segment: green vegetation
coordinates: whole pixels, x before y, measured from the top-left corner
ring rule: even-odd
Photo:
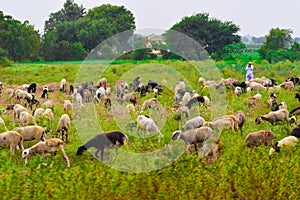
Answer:
[[[244,101],[250,95],[244,94],[238,98],[229,88],[226,92],[226,112],[233,115],[238,110],[243,110],[248,117],[242,133],[232,133],[226,130],[221,134],[221,138],[223,146],[222,155],[213,165],[207,166],[202,158],[197,157],[194,153],[182,155],[174,162],[162,169],[146,173],[131,173],[115,170],[98,161],[90,154],[86,152],[82,157],[76,157],[77,147],[83,144],[75,127],[75,121],[72,122],[69,135],[70,143],[66,145],[66,152],[70,159],[71,167],[67,170],[65,161],[61,154],[44,158],[39,155],[35,155],[29,159],[29,166],[25,166],[19,150],[10,161],[9,149],[0,149],[0,187],[1,199],[144,199],[286,199],[299,199],[300,165],[299,159],[300,151],[300,143],[294,148],[284,150],[270,158],[268,154],[269,147],[262,146],[250,150],[245,147],[244,140],[248,133],[264,129],[270,129],[276,133],[276,141],[288,135],[285,126],[271,126],[267,121],[257,126],[254,121],[255,117],[268,112],[267,103],[267,93],[262,91],[263,99],[257,106],[251,107]],[[67,78],[69,84],[77,80],[76,73],[81,68],[81,63],[59,62],[55,63],[18,63],[10,67],[0,68],[1,80],[7,88],[25,83],[34,82],[38,83],[38,87],[46,83],[58,84],[61,78]],[[143,67],[152,66],[154,72],[158,72],[157,81],[169,74],[171,68],[188,81],[191,88],[201,94],[210,95],[197,83],[199,75],[190,63],[182,61],[156,61],[137,61],[133,63],[126,61],[117,61],[104,70],[99,66],[105,66],[105,62],[101,64],[91,62],[84,65],[94,70],[94,65],[101,69],[95,73],[95,77],[103,72],[109,83],[113,85],[116,80],[126,78],[131,79],[130,74],[142,73]],[[142,141],[129,135],[130,144],[121,148],[133,152],[146,152],[160,149],[167,143],[171,143],[171,134],[180,125],[171,109],[166,111],[168,118],[162,130],[165,137],[161,143],[157,143],[157,136]],[[270,64],[266,61],[262,60],[253,63],[255,67],[255,76],[274,77],[279,83],[285,80],[286,76],[295,76],[300,74],[300,62],[280,62],[276,64]],[[244,68],[246,63],[242,61],[228,62],[220,61],[216,63],[223,78],[234,77],[239,80],[244,80]],[[99,123],[104,132],[120,128],[113,118],[109,118],[111,112],[106,111],[100,103],[95,108]],[[60,116],[64,113],[62,101],[71,97],[61,93],[50,93],[50,98],[55,98],[55,121],[51,124],[41,123],[48,126],[51,133],[55,130]],[[278,96],[278,102],[283,101],[287,103],[289,110],[299,105],[298,101],[294,99],[294,91],[283,91]],[[164,91],[159,99],[162,104],[172,105],[172,93],[171,88]],[[1,116],[9,129],[13,129],[13,123],[10,113]],[[200,114],[209,120],[209,109],[200,108]],[[0,101],[3,107],[10,100],[4,95]],[[82,128],[88,133],[94,128],[82,124]],[[139,113],[134,111],[131,115],[134,120]],[[35,142],[25,142],[25,148],[30,146]],[[142,101],[153,96],[148,95],[140,100]],[[115,150],[106,150],[113,156]],[[5,131],[0,126],[0,132]],[[142,77],[145,82],[147,77]]]

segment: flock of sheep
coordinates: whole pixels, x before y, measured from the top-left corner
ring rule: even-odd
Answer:
[[[6,131],[0,134],[0,147],[9,147],[12,156],[16,148],[22,150],[22,156],[27,164],[28,157],[36,153],[44,154],[51,153],[61,150],[69,168],[71,163],[63,147],[68,143],[68,133],[71,123],[70,117],[73,113],[74,106],[83,107],[85,103],[100,103],[109,111],[114,102],[118,102],[131,112],[139,113],[135,123],[128,124],[130,129],[134,128],[148,136],[152,133],[158,134],[158,144],[164,136],[153,119],[141,112],[151,109],[159,109],[161,95],[164,95],[164,85],[150,79],[146,84],[142,82],[142,77],[136,77],[131,83],[121,80],[109,84],[106,78],[101,78],[95,86],[91,80],[76,87],[70,85],[68,89],[66,79],[62,79],[59,86],[59,92],[68,94],[73,98],[64,100],[63,105],[65,113],[60,118],[56,129],[53,133],[53,138],[49,138],[48,129],[39,125],[39,120],[42,118],[52,123],[54,119],[54,101],[48,98],[48,93],[52,92],[47,85],[43,86],[40,102],[36,97],[37,85],[34,83],[29,85],[25,84],[17,88],[4,88],[0,81],[0,98],[5,93],[10,102],[5,105],[6,109],[1,110],[2,114],[12,111],[14,128],[8,131],[4,121],[0,116],[0,123]],[[181,78],[172,90],[174,94],[173,109],[185,123],[171,135],[172,140],[182,139],[187,146],[193,145],[197,155],[200,151],[202,156],[206,158],[208,164],[212,164],[221,154],[222,146],[220,135],[223,129],[228,129],[232,132],[241,132],[247,117],[244,112],[240,110],[235,114],[220,116],[210,121],[205,120],[199,113],[195,117],[191,117],[191,111],[196,107],[202,106],[206,108],[210,107],[212,102],[208,96],[201,96],[195,91],[187,91],[185,81]],[[278,85],[274,79],[264,78],[256,78],[246,82],[240,82],[233,78],[221,78],[219,82],[212,80],[206,80],[201,76],[198,82],[205,88],[216,88],[220,93],[231,88],[238,98],[243,93],[258,92],[255,96],[250,96],[247,100],[250,105],[255,105],[263,97],[259,92],[267,89],[270,93],[267,106],[272,110],[268,113],[257,117],[255,121],[258,125],[263,120],[268,121],[271,125],[284,124],[289,125],[297,122],[296,116],[300,113],[300,107],[296,108],[289,112],[285,102],[277,102],[276,95],[282,90],[288,89],[292,90],[300,82],[298,77],[293,77]],[[296,125],[290,135],[277,142],[274,141],[275,135],[271,130],[263,130],[248,134],[245,139],[246,147],[252,147],[262,145],[270,145],[270,153],[279,152],[281,147],[295,145],[300,135],[300,126]],[[123,131],[116,130],[110,132],[98,134],[83,145],[79,147],[76,154],[81,156],[88,148],[96,148],[95,157],[103,159],[105,147],[120,147],[129,141],[127,136]],[[24,150],[23,141],[37,141],[34,145]],[[141,97],[149,97],[141,103]],[[300,99],[299,94],[295,94],[295,99]]]

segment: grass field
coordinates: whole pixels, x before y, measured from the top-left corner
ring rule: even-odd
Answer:
[[[173,88],[180,77],[188,81],[188,89],[196,90],[199,94],[211,96],[209,91],[203,89],[198,82],[199,74],[194,64],[182,61],[139,61],[133,63],[119,61],[113,64],[92,62],[44,63],[17,63],[10,67],[0,68],[0,81],[4,83],[4,88],[15,88],[25,83],[37,82],[38,87],[37,98],[42,102],[46,101],[39,98],[43,84],[49,84],[55,91],[49,94],[49,99],[53,99],[55,103],[54,115],[54,123],[43,121],[39,122],[42,126],[46,126],[53,133],[56,127],[60,116],[65,113],[63,109],[63,100],[72,98],[58,91],[59,81],[63,78],[67,78],[68,84],[78,84],[89,79],[96,80],[101,76],[108,78],[108,83],[113,87],[116,80],[121,79],[131,80],[140,73],[144,82],[151,78],[159,82],[163,79],[169,80],[159,100],[165,109],[161,114],[161,118],[156,119],[164,136],[163,140],[158,144],[156,136],[143,140],[132,136],[129,131],[124,129],[127,119],[134,121],[140,110],[129,113],[129,118],[114,117],[123,115],[122,109],[108,111],[101,105],[85,105],[84,110],[77,109],[73,114],[69,137],[69,142],[66,146],[66,152],[70,159],[71,167],[66,169],[66,163],[60,152],[53,156],[43,157],[36,155],[29,159],[29,165],[25,166],[19,150],[10,160],[9,149],[0,148],[0,199],[136,199],[294,199],[300,199],[300,144],[293,148],[287,148],[269,158],[269,147],[265,146],[247,149],[244,142],[245,138],[248,133],[266,129],[271,129],[275,133],[277,141],[286,136],[293,127],[282,125],[272,126],[267,122],[263,122],[259,125],[255,125],[255,118],[270,111],[267,105],[268,92],[262,92],[263,98],[256,106],[247,106],[246,99],[257,92],[236,97],[231,89],[227,89],[224,98],[226,98],[225,110],[227,114],[234,114],[239,110],[243,110],[247,117],[243,133],[232,133],[228,130],[223,130],[220,136],[223,147],[221,156],[214,164],[207,166],[205,160],[199,157],[194,153],[183,153],[176,158],[176,143],[170,151],[163,152],[164,156],[159,156],[155,153],[151,160],[137,160],[130,156],[123,160],[117,160],[113,164],[110,159],[115,155],[114,149],[108,149],[103,163],[98,161],[93,155],[87,152],[80,157],[76,156],[77,148],[94,132],[117,130],[121,129],[129,135],[130,144],[119,149],[128,152],[151,154],[159,151],[167,144],[171,142],[171,134],[179,128],[181,122],[176,119],[177,115],[171,108],[173,104]],[[287,76],[300,76],[300,63],[285,62],[274,64],[270,64],[264,61],[253,61],[255,69],[255,77],[274,77],[279,84],[284,81]],[[240,62],[228,62],[220,61],[215,63],[219,72],[211,76],[233,77],[241,81],[245,80],[244,70],[246,63]],[[277,96],[277,102],[286,101],[289,111],[300,105],[294,95],[299,88],[290,91],[284,90]],[[1,114],[9,130],[18,124],[13,123],[11,110],[7,114]],[[198,113],[209,121],[213,109],[200,107]],[[96,115],[96,120],[84,123],[77,119],[78,113],[82,117]],[[132,169],[140,172],[146,169],[164,165],[168,163],[165,167],[145,173],[139,173],[126,172]],[[15,99],[9,99],[4,92],[0,100],[0,106],[4,107],[8,102],[15,102]],[[200,68],[203,72],[209,74],[213,67],[206,63]],[[154,96],[152,93],[140,99],[140,103]],[[24,142],[25,149],[35,142]],[[108,166],[117,166],[124,171]],[[0,132],[4,132],[4,127],[0,126]],[[143,111],[144,114],[154,114],[147,111]]]

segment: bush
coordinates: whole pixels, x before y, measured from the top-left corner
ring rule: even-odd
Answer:
[[[1,58],[0,61],[0,67],[7,67],[12,65],[14,63],[7,58],[5,57],[3,58]]]

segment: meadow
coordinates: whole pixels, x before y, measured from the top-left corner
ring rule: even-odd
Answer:
[[[70,159],[71,167],[67,168],[63,156],[59,153],[54,156],[43,157],[36,155],[30,158],[29,165],[25,166],[19,150],[10,160],[10,154],[8,149],[0,148],[0,199],[142,199],[300,199],[300,143],[296,147],[283,149],[280,153],[269,156],[270,147],[264,146],[248,149],[245,145],[245,138],[248,133],[266,129],[273,130],[277,141],[288,135],[293,126],[278,125],[273,126],[266,122],[256,125],[255,118],[270,111],[267,105],[268,92],[262,91],[263,98],[256,106],[249,106],[246,98],[257,93],[244,94],[237,98],[231,89],[226,89],[224,96],[226,101],[218,111],[220,114],[222,109],[228,114],[234,114],[239,110],[245,111],[247,118],[242,133],[223,130],[220,136],[223,147],[221,157],[211,165],[206,165],[205,159],[199,157],[194,153],[171,154],[177,149],[175,143],[170,152],[162,152],[169,155],[138,162],[131,157],[127,157],[126,161],[121,159],[112,163],[108,160],[115,154],[115,150],[108,150],[104,161],[100,162],[88,152],[81,156],[76,156],[77,148],[83,144],[94,131],[101,132],[121,129],[128,134],[130,143],[120,149],[128,152],[145,153],[157,152],[167,144],[172,143],[171,135],[182,123],[172,109],[174,95],[172,88],[180,77],[188,81],[188,89],[192,89],[202,95],[210,95],[209,91],[205,89],[197,82],[201,72],[209,74],[214,66],[205,66],[203,71],[196,71],[192,64],[185,61],[141,61],[129,62],[117,61],[113,63],[74,62],[50,63],[16,63],[11,67],[0,68],[0,79],[4,84],[4,88],[14,88],[25,83],[37,83],[39,92],[45,83],[57,88],[61,79],[66,78],[69,84],[77,84],[84,81],[106,77],[109,84],[113,87],[116,80],[121,79],[133,80],[135,76],[141,74],[144,82],[151,78],[159,82],[163,79],[170,79],[161,95],[158,99],[165,108],[162,117],[157,119],[164,137],[159,144],[156,136],[144,139],[133,137],[125,128],[128,119],[134,122],[140,110],[129,113],[129,118],[113,118],[117,115],[122,116],[122,109],[113,110],[106,110],[102,104],[85,105],[85,107],[76,109],[72,116],[72,122],[69,135],[69,142],[66,146],[66,152]],[[279,84],[289,76],[300,76],[300,63],[282,62],[271,64],[265,61],[252,61],[255,68],[255,77],[274,77]],[[244,70],[246,63],[242,61],[219,61],[214,64],[219,76],[224,78],[233,77],[241,81],[245,80],[245,74]],[[49,127],[50,132],[54,132],[60,116],[65,113],[63,106],[63,99],[71,99],[70,95],[55,91],[48,96],[55,101],[54,122],[50,124],[42,121],[41,125]],[[299,88],[292,90],[282,90],[277,96],[277,102],[286,101],[289,111],[299,106],[299,102],[294,97]],[[12,119],[11,110],[1,115],[9,129],[13,129],[15,125]],[[199,106],[198,113],[207,120],[210,120],[213,109]],[[81,123],[77,117],[85,115],[96,115],[96,121]],[[7,103],[16,101],[8,98],[4,93],[0,100],[0,106],[4,107]],[[143,173],[144,169],[155,169],[156,165],[165,167]],[[155,95],[149,94],[139,100],[141,102]],[[31,142],[24,142],[25,149],[35,143]],[[119,169],[109,166],[117,164]],[[0,125],[0,132],[5,131]],[[143,112],[149,115],[149,110]],[[131,167],[130,162],[136,162]],[[147,67],[147,73],[143,72]],[[37,96],[39,100],[44,101]]]

